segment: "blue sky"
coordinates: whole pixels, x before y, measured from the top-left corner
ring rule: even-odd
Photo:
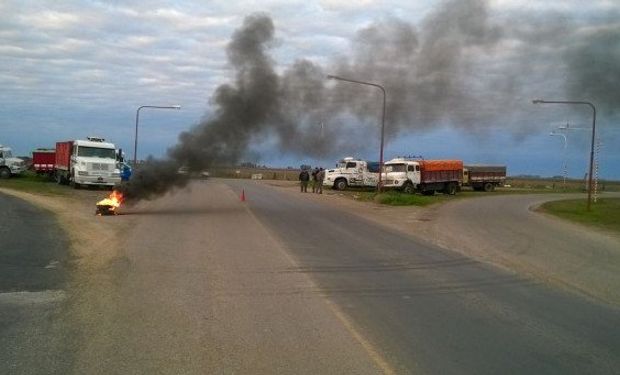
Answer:
[[[0,6],[0,142],[13,148],[17,154],[26,155],[36,148],[53,146],[55,141],[95,135],[104,136],[132,155],[135,112],[140,105],[181,105],[183,110],[145,110],[141,112],[139,157],[150,154],[160,157],[176,143],[178,134],[210,116],[214,109],[210,101],[216,87],[231,80],[232,74],[226,59],[226,47],[231,35],[242,23],[245,16],[258,11],[268,13],[276,26],[276,42],[270,51],[280,73],[302,57],[325,67],[332,66],[337,59],[354,54],[356,32],[378,21],[394,18],[409,23],[417,30],[425,30],[424,20],[442,5],[442,1],[250,1],[5,1]],[[577,1],[530,1],[496,0],[484,2],[491,20],[499,24],[512,24],[510,31],[483,53],[486,57],[467,60],[472,66],[488,66],[487,70],[473,69],[468,81],[472,88],[471,95],[476,95],[477,74],[504,74],[506,67],[533,74],[515,78],[519,87],[511,103],[483,108],[496,114],[482,124],[466,127],[451,118],[418,126],[400,126],[388,136],[385,158],[409,154],[422,155],[427,158],[461,158],[470,163],[506,163],[511,174],[561,175],[563,155],[561,138],[548,136],[551,129],[567,122],[576,127],[590,127],[591,115],[587,109],[531,105],[531,98],[588,100],[566,96],[571,77],[562,56],[570,56],[572,42],[589,33],[613,37],[618,36],[620,4],[613,0]],[[601,136],[600,175],[604,178],[620,179],[620,127],[618,123],[618,102],[603,98],[597,124]],[[304,163],[332,165],[338,150],[322,158],[293,155],[278,150],[276,143],[264,139],[253,144],[248,159],[276,166],[297,166]],[[575,130],[570,132],[567,156],[569,175],[582,178],[586,169],[589,150],[589,131]],[[377,160],[379,132],[366,129],[367,134],[355,155]],[[601,66],[617,67],[619,51],[602,51]],[[562,38],[538,46],[537,30],[541,38],[558,33]],[[595,87],[609,88],[602,82],[586,93],[595,98],[604,97]],[[337,126],[327,118],[325,126]],[[519,103],[519,111],[509,109]],[[484,92],[492,99],[494,92]]]

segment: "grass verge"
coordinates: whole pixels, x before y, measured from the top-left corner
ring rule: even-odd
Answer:
[[[340,194],[350,195],[354,199],[360,201],[372,201],[381,204],[396,206],[427,206],[433,204],[440,203],[459,198],[473,196],[472,194],[459,194],[452,196],[439,193],[433,196],[426,196],[418,194],[408,194],[397,191],[387,191],[379,194],[374,191],[363,191],[357,190],[355,191],[340,192]]]
[[[73,189],[70,189],[66,186],[60,186],[46,176],[39,176],[32,172],[28,171],[19,176],[14,176],[8,179],[0,179],[0,188],[7,188],[35,194],[53,196],[65,196],[70,194]]]
[[[592,204],[590,212],[586,210],[586,199],[564,200],[548,202],[539,207],[541,211],[551,214],[564,219],[591,226],[620,233],[620,198],[603,198]]]
[[[396,206],[406,206],[410,205],[419,206],[425,206],[436,203],[441,202],[446,200],[447,196],[444,195],[428,196],[416,194],[408,194],[392,191],[377,194],[374,198],[375,201],[381,204],[391,205]]]

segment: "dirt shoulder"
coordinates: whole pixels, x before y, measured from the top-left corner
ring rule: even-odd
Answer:
[[[101,268],[117,257],[123,236],[132,224],[132,218],[128,216],[103,217],[95,215],[95,203],[110,193],[102,190],[77,190],[66,196],[37,194],[6,188],[0,188],[0,192],[24,200],[53,213],[66,233],[70,243],[70,257],[74,266],[81,270]]]

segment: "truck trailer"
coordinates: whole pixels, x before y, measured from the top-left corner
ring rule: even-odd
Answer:
[[[385,171],[383,177],[385,188],[399,189],[407,193],[411,193],[418,192],[425,195],[432,195],[436,192],[440,192],[453,195],[459,190],[463,182],[463,162],[460,160],[431,160],[400,158],[396,158],[385,163]]]
[[[95,185],[111,187],[121,182],[120,172],[117,162],[117,154],[114,144],[107,142],[102,138],[92,137],[88,137],[87,140],[75,140],[60,142],[56,143],[54,170],[54,175],[58,184],[69,184],[78,189],[81,185]]]
[[[38,148],[32,152],[32,168],[36,174],[45,174],[50,176],[54,176],[55,153],[55,149]]]
[[[493,191],[496,187],[504,185],[506,180],[506,166],[500,165],[465,165],[463,173],[463,186],[469,186],[473,188],[473,190],[489,192]]]

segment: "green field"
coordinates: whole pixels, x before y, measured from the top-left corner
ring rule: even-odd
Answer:
[[[32,172],[28,171],[19,176],[14,176],[8,179],[0,179],[0,188],[7,188],[42,195],[69,195],[74,190],[66,186],[60,186],[46,176],[39,176]]]
[[[564,200],[548,202],[539,207],[541,211],[557,216],[564,219],[591,226],[620,233],[620,198],[603,198],[592,204],[590,212],[586,210],[586,199]]]

